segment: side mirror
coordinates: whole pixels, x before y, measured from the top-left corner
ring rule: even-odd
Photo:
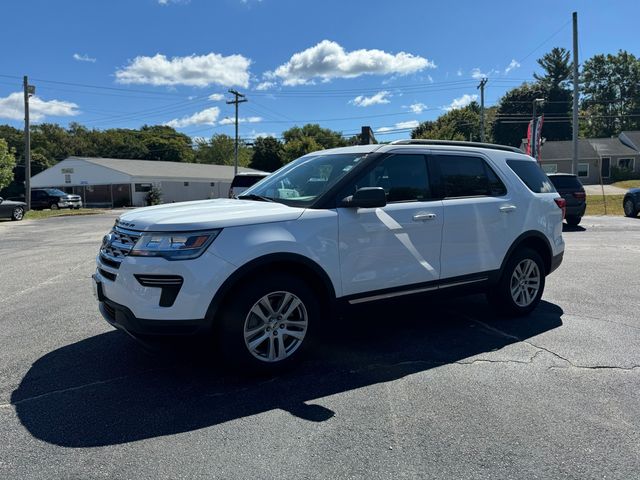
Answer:
[[[359,189],[351,196],[346,197],[342,201],[342,206],[352,208],[372,208],[383,207],[387,204],[385,190],[381,187],[365,187]]]

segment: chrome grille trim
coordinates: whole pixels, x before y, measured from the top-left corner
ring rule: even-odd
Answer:
[[[121,262],[123,258],[127,256],[140,237],[142,233],[135,231],[125,229],[116,225],[113,228],[110,233],[113,237],[113,241],[108,245],[103,245],[100,250],[100,253],[113,262]]]

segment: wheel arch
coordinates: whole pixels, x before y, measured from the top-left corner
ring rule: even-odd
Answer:
[[[551,245],[545,235],[538,231],[532,230],[523,233],[515,239],[509,248],[503,260],[497,275],[493,280],[497,283],[502,276],[502,274],[510,257],[520,248],[530,248],[539,253],[543,260],[545,269],[545,274],[548,275],[552,269],[552,261],[553,255]]]
[[[330,278],[323,268],[314,261],[302,255],[294,253],[276,253],[265,255],[252,260],[238,268],[225,281],[214,296],[207,311],[207,317],[212,327],[220,310],[233,292],[242,285],[243,280],[250,275],[258,275],[262,272],[290,273],[295,276],[301,276],[318,295],[320,299],[320,305],[324,314],[334,314],[336,302],[336,293]]]

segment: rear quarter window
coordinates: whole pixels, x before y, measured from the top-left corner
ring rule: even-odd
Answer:
[[[533,193],[552,193],[556,191],[552,183],[537,162],[525,160],[506,160],[507,164]]]

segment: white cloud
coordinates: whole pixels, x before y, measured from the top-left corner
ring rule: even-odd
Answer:
[[[427,75],[426,78],[429,82],[430,83],[434,83],[434,80],[432,76],[431,75]]]
[[[446,110],[449,110],[462,108],[477,100],[478,95],[474,94],[473,95],[465,94],[460,97],[454,99],[449,106],[443,108]]]
[[[81,113],[78,109],[78,105],[71,102],[56,100],[45,101],[36,96],[30,97],[30,117],[32,121],[38,122],[50,116],[75,116]],[[15,120],[22,120],[24,117],[24,94],[21,92],[14,92],[5,97],[0,98],[0,118]]]
[[[269,81],[265,81],[260,83],[254,89],[260,91],[267,90],[276,86],[276,83],[274,82]]]
[[[158,0],[158,2],[160,5],[179,4],[186,4],[190,3],[190,0]]]
[[[427,68],[435,68],[435,64],[427,59],[404,52],[400,52],[394,55],[381,50],[373,49],[369,50],[363,49],[346,52],[342,46],[335,42],[327,40],[323,40],[318,44],[303,51],[294,54],[285,64],[281,65],[272,72],[268,72],[264,75],[270,79],[278,78],[286,85],[311,84],[315,78],[326,81],[336,78],[352,78],[367,74],[385,75],[390,74],[404,75],[417,72]]]
[[[477,80],[482,80],[480,79],[485,78],[489,75],[485,73],[483,73],[479,68],[475,68],[471,70],[471,77]]]
[[[212,101],[221,101],[225,99],[224,94],[216,93],[215,93],[208,96],[208,99]]]
[[[419,120],[409,120],[411,121],[397,122],[394,126],[390,127],[381,127],[376,130],[378,132],[388,132],[393,130],[402,129],[411,129],[416,128],[419,124]]]
[[[248,117],[246,118],[242,117],[238,119],[238,123],[258,123],[262,121],[262,117],[256,116],[252,117]],[[234,124],[235,122],[235,118],[232,118],[228,117],[223,119],[218,123],[221,125],[227,125]]]
[[[457,76],[462,76],[463,74],[462,70],[460,69],[458,69],[456,73]]]
[[[179,119],[174,119],[165,123],[165,125],[175,128],[181,128],[196,125],[215,125],[218,117],[220,113],[220,109],[217,107],[211,107],[194,114],[190,116],[186,116]]]
[[[389,97],[391,96],[389,91],[381,91],[370,97],[360,95],[349,101],[349,103],[359,107],[367,107],[372,105],[381,104],[386,104],[390,103]]]
[[[94,63],[98,60],[96,58],[90,57],[86,54],[81,54],[75,53],[73,54],[73,58],[77,61]]]
[[[254,130],[247,136],[249,139],[253,139],[269,137],[277,137],[276,133],[270,132],[257,132]]]
[[[224,56],[214,53],[203,55],[196,55],[168,58],[160,53],[152,57],[146,56],[138,56],[126,66],[115,72],[117,82],[125,84],[182,85],[204,87],[214,84],[225,86],[236,86],[247,87],[249,82],[249,67],[252,61],[239,54]]]
[[[511,71],[521,66],[519,62],[518,62],[514,59],[511,60],[511,61],[504,71],[505,75],[509,73]]]
[[[413,113],[418,114],[422,113],[424,110],[428,108],[428,106],[423,103],[418,102],[420,103],[415,103],[410,105],[406,108],[410,109]]]

